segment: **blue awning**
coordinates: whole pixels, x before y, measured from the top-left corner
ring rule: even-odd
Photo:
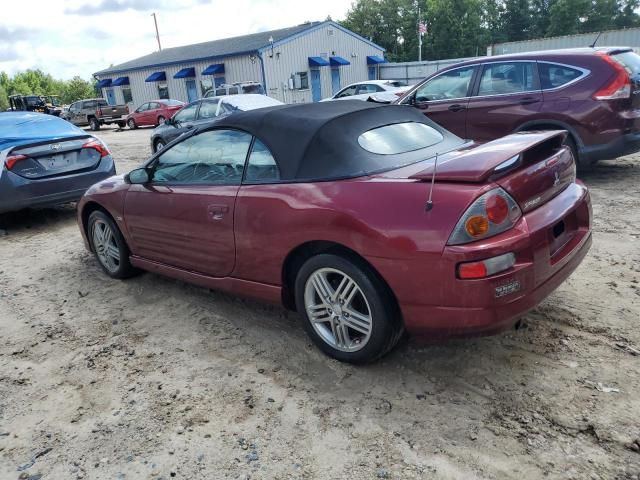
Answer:
[[[176,79],[183,78],[195,77],[195,69],[194,67],[190,67],[188,68],[183,68],[172,77]]]
[[[342,57],[336,56],[331,56],[330,58],[330,62],[331,66],[339,66],[350,65],[350,62]]]
[[[308,57],[308,63],[310,67],[319,67],[326,66],[330,65],[328,61],[321,57]]]
[[[166,75],[164,71],[158,71],[160,72],[155,72],[145,79],[145,82],[166,81]]]
[[[212,64],[207,67],[202,73],[204,75],[212,75],[225,73],[225,71],[224,64]]]
[[[373,65],[378,64],[387,63],[387,60],[378,56],[367,56],[367,64],[369,65]]]
[[[127,76],[123,77],[120,77],[115,80],[112,82],[112,86],[117,86],[128,85],[130,84],[129,77]]]
[[[101,88],[110,87],[112,84],[112,79],[104,79],[97,82],[96,88]]]

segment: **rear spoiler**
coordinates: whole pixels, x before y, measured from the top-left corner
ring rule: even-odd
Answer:
[[[503,174],[524,163],[529,163],[533,160],[540,160],[549,156],[550,151],[561,147],[567,135],[565,130],[553,131],[520,132],[477,146],[444,154],[439,158],[435,179],[441,181],[465,182],[470,183],[481,183],[487,180],[492,176]],[[434,171],[434,164],[410,177],[408,178],[431,181]],[[504,164],[504,168],[498,168]]]

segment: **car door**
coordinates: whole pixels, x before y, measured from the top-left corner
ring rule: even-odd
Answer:
[[[168,143],[182,134],[193,128],[195,123],[200,102],[195,102],[186,106],[179,111],[172,117],[171,128],[167,129],[166,133],[163,132],[163,136]]]
[[[477,92],[469,101],[467,105],[467,136],[472,139],[481,142],[489,141],[514,132],[517,128],[526,118],[535,114],[540,110],[543,98],[539,80],[536,62],[530,61],[509,61],[483,64],[477,88]]]
[[[81,102],[75,102],[70,105],[67,113],[65,117],[68,121],[74,124],[76,123],[76,116],[80,110],[80,108]]]
[[[358,87],[358,85],[352,85],[346,87],[336,94],[333,98],[336,99],[347,98],[351,96],[355,95]]]
[[[162,111],[161,104],[157,102],[149,102],[149,110],[145,113],[147,113],[147,120],[149,125],[156,125],[158,116],[162,115]]]
[[[233,270],[235,263],[235,245],[233,225],[235,203],[252,137],[249,133],[229,129],[207,130],[189,137],[162,152],[149,167],[151,178],[150,183],[143,185],[131,185],[125,199],[124,218],[131,240],[131,248],[134,255],[167,265],[216,277],[228,276]]]
[[[135,110],[134,120],[139,126],[142,125],[146,125],[145,120],[146,120],[145,115],[149,107],[149,103],[145,103],[141,105]]]
[[[216,118],[218,115],[220,99],[216,98],[217,99],[203,99],[200,103],[200,107],[197,114],[194,124],[195,125],[206,123]]]
[[[406,101],[409,101],[426,116],[462,138],[468,138],[466,127],[467,105],[471,91],[475,72],[478,67],[473,65],[448,70],[434,77],[418,87],[412,95],[408,96]]]

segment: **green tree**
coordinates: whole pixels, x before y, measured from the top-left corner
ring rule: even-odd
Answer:
[[[78,76],[76,76],[64,84],[60,94],[62,103],[69,104],[75,101],[85,98],[91,98],[95,96],[95,82],[90,82],[85,80]]]

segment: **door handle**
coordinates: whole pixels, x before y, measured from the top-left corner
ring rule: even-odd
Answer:
[[[520,100],[520,104],[523,105],[527,105],[537,103],[541,100],[539,98],[531,97],[525,97]]]
[[[209,217],[214,220],[220,220],[224,218],[224,214],[228,213],[229,209],[228,205],[209,205],[207,209]]]
[[[457,112],[465,110],[467,108],[463,105],[459,104],[455,104],[448,107],[448,110],[452,112]]]

